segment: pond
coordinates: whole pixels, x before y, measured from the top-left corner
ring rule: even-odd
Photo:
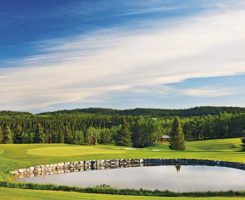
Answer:
[[[210,191],[245,190],[245,171],[237,169],[224,167],[204,166],[189,166],[191,165],[183,166],[177,165],[175,166],[152,166],[142,167],[122,168],[102,170],[86,171],[77,172],[62,174],[49,175],[37,176],[37,177],[18,179],[22,182],[27,182],[47,184],[55,184],[71,186],[88,187],[106,184],[118,188],[126,188],[141,189],[139,188],[154,190],[156,189],[161,190],[168,190],[178,192]]]

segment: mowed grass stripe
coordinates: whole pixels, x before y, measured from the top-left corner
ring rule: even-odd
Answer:
[[[94,154],[98,155],[99,154],[116,154],[125,153],[125,151],[121,150],[109,149],[105,149],[97,147],[89,146],[68,146],[58,147],[54,147],[50,146],[52,147],[45,147],[29,149],[28,148],[27,153],[28,155],[47,156],[63,156],[61,157],[68,156],[81,156]]]
[[[0,199],[9,200],[63,200],[70,200],[74,199],[79,200],[116,200],[114,199],[121,200],[234,200],[245,200],[245,198],[227,197],[174,197],[154,197],[150,196],[146,197],[140,196],[128,196],[116,195],[94,194],[81,193],[69,192],[45,191],[29,190],[22,189],[6,188],[1,188],[0,186]]]

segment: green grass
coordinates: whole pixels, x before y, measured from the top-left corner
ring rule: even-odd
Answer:
[[[230,151],[228,152],[240,151],[241,149],[241,143],[240,139],[218,139],[214,140],[204,140],[192,142],[189,142],[187,145],[187,150],[192,151],[223,151]]]
[[[6,145],[0,144],[0,181],[12,181],[12,176],[10,176],[9,171],[25,167],[43,164],[55,163],[65,161],[76,161],[83,160],[102,159],[125,158],[184,158],[207,159],[241,162],[245,162],[245,152],[241,152],[240,141],[239,137],[234,139],[223,139],[188,142],[186,144],[186,151],[182,152],[176,151],[170,151],[168,148],[168,144],[163,144],[148,148],[138,149],[134,149],[110,145],[84,146],[61,144],[30,144]],[[45,199],[88,199],[110,199],[115,198],[113,195],[99,195],[70,193],[33,191],[24,190],[24,192],[18,192],[23,190],[0,188],[1,197],[5,191],[6,198],[3,199],[16,199],[15,194],[20,200],[18,193],[22,194],[23,199],[43,199],[47,196]],[[121,196],[116,198],[121,199],[131,199],[128,197],[123,197]],[[201,198],[204,199],[220,199],[218,198]],[[8,193],[8,189],[15,192]],[[191,199],[189,198],[178,198],[181,199]],[[155,198],[150,198],[144,197],[147,199],[153,199]],[[34,195],[38,193],[38,197]],[[140,197],[137,197],[140,199],[145,199]],[[219,198],[223,200],[227,198]],[[165,199],[172,199],[170,198],[162,198]]]
[[[85,193],[63,192],[46,191],[28,190],[19,189],[7,188],[1,188],[0,186],[0,198],[6,200],[60,200],[74,200],[72,199],[81,200],[116,200],[114,199],[121,200],[234,200],[244,200],[245,198],[227,197],[173,197],[153,197],[131,196],[110,195],[100,194],[89,194]]]
[[[187,142],[186,145],[186,151],[181,152],[179,151],[172,151],[168,149],[168,144],[162,144],[150,148],[134,149],[109,145],[84,146],[61,144],[17,144],[19,145],[12,144],[8,145],[0,144],[0,181],[10,180],[11,178],[8,172],[12,170],[35,165],[54,163],[65,161],[76,161],[83,160],[102,159],[125,158],[184,158],[207,159],[230,161],[241,162],[245,162],[245,152],[241,152],[240,141],[239,137],[234,139],[224,139]]]
[[[71,146],[68,146],[64,147],[45,147],[28,149],[27,152],[27,154],[32,155],[45,156],[55,156],[53,157],[60,156],[62,157],[67,156],[84,156],[92,154],[97,154],[95,155],[102,154],[114,154],[125,153],[125,151],[123,150],[105,149],[95,146],[75,146],[77,147]]]

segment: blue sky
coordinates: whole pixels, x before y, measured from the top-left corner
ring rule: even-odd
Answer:
[[[217,1],[193,0],[180,1],[174,0],[140,0],[136,1],[100,0],[44,0],[40,1],[24,0],[0,0],[0,110],[20,110],[38,112],[49,110],[66,109],[81,107],[101,107],[124,108],[144,107],[167,108],[182,108],[206,105],[229,106],[245,106],[245,25],[245,1],[221,0]]]

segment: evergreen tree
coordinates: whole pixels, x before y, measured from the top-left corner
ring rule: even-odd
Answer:
[[[67,144],[73,144],[73,138],[72,131],[68,128],[66,128],[64,134],[64,142]]]
[[[58,134],[57,142],[60,143],[64,143],[64,135],[63,131],[59,131]]]
[[[3,143],[6,144],[12,144],[13,142],[13,135],[12,131],[11,131],[9,126],[7,125],[6,125],[3,131]]]
[[[130,146],[132,142],[131,136],[132,134],[127,124],[126,124],[124,125],[123,125],[121,129],[118,132],[118,133],[116,137],[116,141],[115,141],[117,145],[124,146]]]
[[[74,144],[82,145],[85,144],[84,137],[84,132],[82,131],[75,131],[74,138]]]
[[[58,133],[54,131],[52,131],[51,137],[51,141],[49,137],[48,139],[48,142],[51,143],[58,143]]]
[[[44,143],[45,141],[45,137],[44,130],[40,123],[38,123],[35,130],[35,134],[33,139],[34,141],[32,142],[37,143]]]
[[[180,121],[181,120],[177,117],[174,119],[173,126],[170,136],[170,149],[175,150],[185,150],[185,144],[184,135]]]
[[[107,144],[111,143],[112,139],[111,134],[112,136],[111,131],[111,130],[107,128],[104,128],[100,130],[100,134],[99,143],[103,144]]]
[[[241,142],[242,140],[242,150],[245,151],[245,137],[242,137]]]
[[[31,141],[33,141],[31,137],[31,134],[29,134],[25,132],[23,132],[22,135],[22,143],[26,144],[29,143],[34,143]]]
[[[87,137],[87,144],[90,145],[96,145],[97,143],[98,137],[99,133],[98,135],[98,131],[97,129],[93,127],[89,127],[87,130],[87,135],[86,133]]]
[[[0,144],[4,143],[3,142],[3,131],[1,127],[0,128]]]
[[[14,131],[14,143],[18,143],[16,144],[21,143],[22,143],[23,136],[22,133],[22,128],[18,123]]]
[[[133,122],[132,129],[132,142],[134,147],[138,147],[143,148],[143,147],[152,146],[156,144],[160,139],[162,134],[162,129],[159,123],[157,123],[157,121],[153,119],[147,119],[141,118],[134,123]]]

